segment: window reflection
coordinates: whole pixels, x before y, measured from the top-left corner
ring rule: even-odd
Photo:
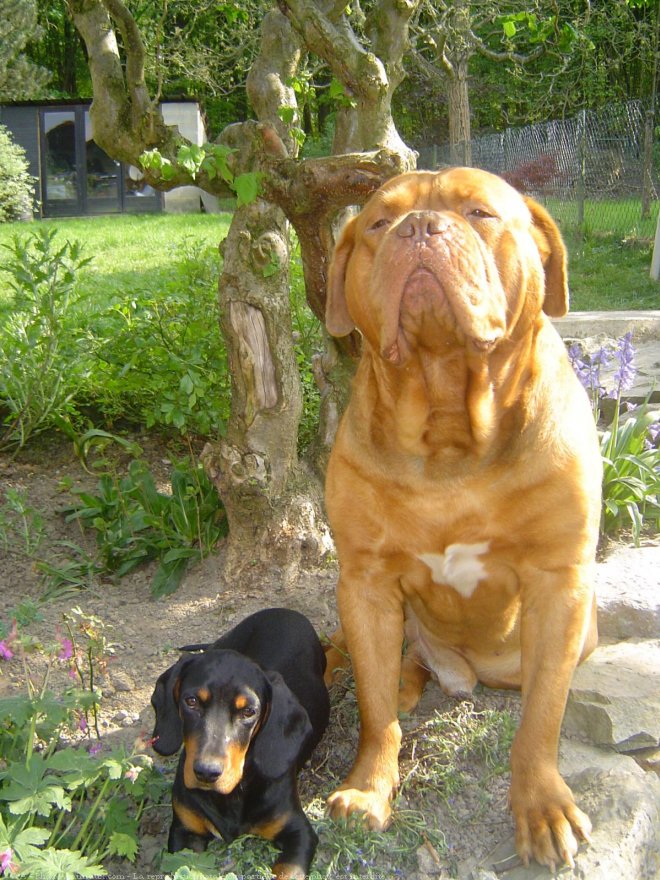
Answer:
[[[120,168],[120,163],[112,159],[97,145],[93,139],[89,112],[85,111],[86,170],[87,197],[91,199],[100,199],[117,198],[119,192],[118,183]]]
[[[77,200],[78,196],[76,173],[75,126],[75,112],[65,111],[49,111],[44,114],[46,151],[45,158],[46,180],[46,194],[48,199],[55,200]]]

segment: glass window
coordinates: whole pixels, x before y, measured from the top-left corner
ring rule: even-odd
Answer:
[[[75,111],[45,111],[44,116],[45,138],[46,145],[45,166],[46,197],[50,200],[77,200],[78,194],[76,170],[75,129]]]
[[[92,135],[91,122],[88,110],[85,114],[86,174],[87,195],[88,199],[117,199],[119,192],[120,163],[110,158],[95,142]]]

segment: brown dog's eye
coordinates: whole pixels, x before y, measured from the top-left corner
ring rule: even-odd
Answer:
[[[494,219],[495,215],[483,209],[475,208],[469,212],[469,216],[474,217],[478,219]]]
[[[198,698],[195,696],[189,696],[184,699],[185,704],[190,708],[197,708],[199,704]]]
[[[373,223],[369,228],[369,231],[374,231],[385,227],[389,225],[391,221],[385,218],[381,218]]]

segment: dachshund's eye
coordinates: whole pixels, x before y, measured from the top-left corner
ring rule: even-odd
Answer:
[[[256,717],[257,711],[255,707],[247,706],[240,710],[240,715],[243,720],[250,721]]]
[[[195,696],[188,696],[184,698],[184,702],[187,707],[195,709],[199,707],[199,699]]]

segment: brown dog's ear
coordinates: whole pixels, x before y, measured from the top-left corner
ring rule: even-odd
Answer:
[[[158,678],[151,699],[156,718],[153,734],[154,741],[153,748],[159,755],[173,755],[182,746],[182,724],[178,709],[178,686],[182,672],[193,658],[193,654],[182,657]]]
[[[356,327],[348,311],[345,294],[345,278],[346,268],[354,246],[355,224],[355,218],[351,218],[344,226],[334,249],[329,270],[325,316],[327,329],[330,334],[337,337],[346,336]]]
[[[542,310],[551,317],[561,317],[568,312],[569,300],[567,262],[567,252],[558,228],[551,216],[540,204],[528,197],[523,197],[533,217],[533,227],[532,232],[540,253],[545,272],[545,296]]]

